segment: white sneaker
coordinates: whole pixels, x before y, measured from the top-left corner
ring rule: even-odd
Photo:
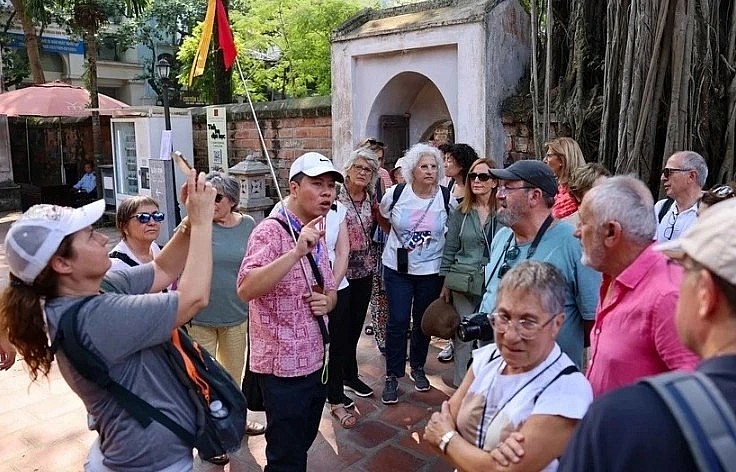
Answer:
[[[437,358],[440,362],[449,362],[453,360],[454,356],[454,346],[452,341],[449,341],[446,347],[444,348],[438,353]]]

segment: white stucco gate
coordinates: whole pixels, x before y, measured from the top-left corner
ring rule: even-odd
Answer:
[[[381,125],[381,116],[404,116],[408,125],[408,146],[418,142],[432,125],[444,121],[451,121],[454,128],[455,141],[467,143],[483,154],[502,162],[505,152],[505,136],[499,112],[502,101],[516,91],[520,80],[527,70],[529,59],[529,17],[516,0],[488,1],[456,0],[436,0],[389,9],[365,11],[342,25],[334,32],[332,44],[332,88],[333,158],[339,165],[359,141],[366,136],[384,137],[385,131]],[[404,150],[390,150],[393,155]]]

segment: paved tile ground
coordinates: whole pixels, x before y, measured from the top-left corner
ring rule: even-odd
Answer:
[[[400,403],[387,407],[380,402],[380,394],[383,387],[384,359],[375,347],[372,337],[363,335],[358,346],[358,358],[362,379],[375,390],[373,397],[356,398],[356,410],[359,414],[358,424],[351,430],[342,429],[325,407],[318,436],[309,452],[308,470],[317,472],[356,471],[449,471],[453,468],[421,440],[423,429],[431,413],[453,392],[451,364],[440,364],[435,357],[442,345],[435,342],[431,345],[426,370],[433,389],[428,392],[416,392],[408,376],[400,380]],[[0,470],[49,472],[82,470],[87,451],[97,434],[86,429],[84,405],[67,386],[57,369],[53,368],[48,378],[31,384],[22,361],[18,361],[8,372],[0,372]],[[265,465],[265,440],[263,436],[245,438],[242,448],[231,456],[231,463],[223,468],[195,459],[195,471],[261,471]],[[9,225],[18,214],[0,214],[0,287],[7,284],[7,268],[3,242]],[[111,238],[111,247],[118,241],[114,228],[102,228]],[[248,418],[265,422],[263,413],[252,413]]]

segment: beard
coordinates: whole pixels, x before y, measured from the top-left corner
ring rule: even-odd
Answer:
[[[496,217],[498,222],[503,225],[510,228],[517,223],[520,219],[519,214],[512,209],[507,207],[505,208],[501,207],[498,211]]]

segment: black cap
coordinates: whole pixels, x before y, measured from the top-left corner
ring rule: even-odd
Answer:
[[[557,180],[553,172],[550,167],[541,161],[528,159],[530,160],[519,160],[508,167],[504,169],[491,169],[490,174],[501,180],[522,180],[541,190],[546,196],[555,196],[557,192]]]

